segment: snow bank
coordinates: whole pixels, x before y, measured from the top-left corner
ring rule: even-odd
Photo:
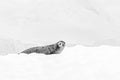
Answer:
[[[54,55],[48,55],[48,56],[41,54],[33,54],[29,55],[23,54],[19,55],[15,54],[11,54],[6,56],[0,56],[0,62],[1,66],[0,71],[1,76],[0,77],[1,80],[41,80],[39,79],[44,80],[119,80],[120,78],[119,74],[120,72],[120,63],[119,65],[120,57],[120,48],[118,47],[103,46],[99,47],[90,47],[76,46],[74,47],[66,47],[64,51],[60,54]]]

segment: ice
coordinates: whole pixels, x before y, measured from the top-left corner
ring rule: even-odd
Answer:
[[[19,55],[15,54],[10,54],[6,56],[0,56],[0,62],[1,66],[0,71],[1,76],[0,77],[3,80],[44,80],[119,80],[120,78],[120,63],[119,65],[120,57],[120,48],[118,47],[105,46],[97,47],[88,47],[80,46],[77,46],[73,47],[66,47],[64,51],[61,54],[53,55],[33,54],[35,53],[29,55],[23,54]]]

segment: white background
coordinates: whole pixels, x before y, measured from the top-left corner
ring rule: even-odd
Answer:
[[[119,16],[120,18],[119,0],[0,0],[0,36],[6,38],[10,38],[15,40],[19,40],[23,42],[30,43],[35,43],[39,44],[44,43],[50,43],[55,42],[59,40],[64,40],[69,43],[75,44],[88,45],[103,45],[101,44],[119,45],[120,39],[120,35],[119,20],[120,22]]]

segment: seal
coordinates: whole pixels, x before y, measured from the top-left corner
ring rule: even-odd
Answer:
[[[63,41],[58,41],[57,43],[49,45],[43,46],[39,46],[30,48],[25,50],[21,52],[22,53],[28,54],[35,53],[39,54],[42,53],[46,55],[54,54],[58,54],[62,52],[65,46],[65,42]],[[19,53],[19,54],[20,54],[20,53]]]

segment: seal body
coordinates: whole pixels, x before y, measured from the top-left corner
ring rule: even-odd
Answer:
[[[39,53],[37,54],[42,53],[47,55],[54,54],[58,54],[62,52],[65,46],[65,42],[64,41],[60,41],[56,43],[51,45],[41,46],[33,47],[25,50],[20,53],[30,54],[33,53]]]

